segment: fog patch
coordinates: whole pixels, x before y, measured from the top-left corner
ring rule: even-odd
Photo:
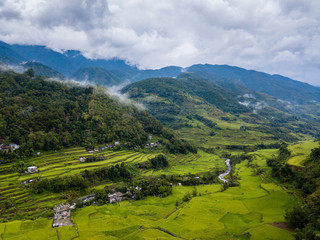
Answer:
[[[253,94],[247,94],[249,93],[245,94],[242,96],[245,98],[257,99],[256,98]]]
[[[253,109],[253,113],[257,114],[258,112],[258,110],[260,110],[268,106],[268,104],[267,103],[263,101],[259,102],[252,102],[248,100],[244,100],[246,101],[238,101],[238,103],[249,108],[252,108]]]
[[[19,65],[2,64],[0,64],[0,71],[6,72],[9,71],[13,71],[17,73],[23,73],[23,72],[28,69],[26,69],[23,67]]]
[[[126,81],[122,83],[121,84],[112,86],[104,89],[104,93],[113,98],[117,100],[121,103],[129,106],[133,106],[137,108],[138,110],[142,111],[146,110],[146,108],[142,103],[138,103],[134,102],[130,99],[129,100],[129,95],[126,93],[123,94],[120,92],[122,88],[129,84],[130,82],[128,81]]]
[[[247,107],[249,107],[251,103],[249,102],[251,101],[242,101],[244,102],[239,101],[238,103]]]
[[[95,87],[95,84],[89,81],[85,80],[81,81],[74,79],[67,79],[51,78],[47,78],[48,81],[57,82],[66,85],[70,87],[81,87],[85,88],[90,87]]]

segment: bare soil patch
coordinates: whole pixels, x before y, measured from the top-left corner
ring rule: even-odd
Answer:
[[[290,226],[288,223],[284,222],[272,222],[274,223],[269,223],[269,225],[282,229],[283,229],[294,232],[296,231],[296,229]]]

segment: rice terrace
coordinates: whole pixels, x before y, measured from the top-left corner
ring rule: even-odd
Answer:
[[[173,186],[172,195],[165,197],[158,197],[150,196],[144,199],[135,201],[125,201],[101,206],[93,205],[85,207],[72,211],[73,226],[52,228],[52,219],[48,219],[53,213],[53,206],[66,201],[64,194],[43,194],[35,196],[30,193],[23,181],[46,177],[51,178],[79,173],[84,169],[92,169],[102,166],[108,166],[123,162],[131,164],[140,163],[152,158],[155,154],[107,150],[95,155],[105,156],[106,160],[93,163],[80,163],[79,158],[85,156],[91,156],[82,148],[75,148],[54,152],[49,152],[27,160],[38,166],[39,172],[31,175],[3,174],[1,178],[1,199],[2,203],[9,200],[9,207],[1,212],[2,216],[15,219],[17,214],[24,217],[37,220],[15,220],[1,224],[1,239],[56,239],[58,235],[60,239],[145,239],[152,238],[169,239],[178,237],[186,239],[292,239],[291,229],[275,227],[275,223],[285,222],[284,216],[285,210],[293,206],[297,201],[290,192],[275,183],[269,176],[270,169],[266,165],[266,159],[277,152],[273,150],[260,150],[249,154],[253,157],[251,161],[246,160],[234,166],[234,174],[238,179],[239,185],[225,189],[221,183],[192,186]],[[169,161],[173,164],[170,168],[157,171],[142,171],[141,175],[194,174],[201,177],[208,169],[221,171],[225,170],[224,160],[215,155],[201,152],[184,156],[170,156]],[[97,184],[89,190],[94,193],[94,189],[102,189],[105,185]],[[186,193],[194,194],[189,201],[182,201]],[[256,174],[257,169],[265,170],[264,174]],[[265,238],[261,238],[261,232]]]

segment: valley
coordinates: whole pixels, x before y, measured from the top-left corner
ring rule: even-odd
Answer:
[[[106,60],[91,60],[73,51],[58,53],[40,46],[23,46],[0,43],[0,58],[4,63],[27,68],[21,74],[2,64],[0,70],[0,239],[207,239],[237,239],[241,240],[280,239],[312,239],[320,228],[318,221],[320,188],[319,181],[320,138],[319,106],[320,92],[318,88],[283,77],[224,65],[194,65],[183,69],[179,67],[168,67],[156,70],[141,70],[118,59]],[[67,215],[67,221],[54,221]],[[60,226],[65,222],[70,226]]]
[[[10,185],[15,190],[13,195],[7,187],[6,199],[11,200],[19,210],[18,213],[25,217],[37,218],[37,220],[18,220],[0,224],[1,234],[3,239],[32,237],[36,234],[38,238],[31,239],[41,239],[45,236],[49,239],[56,239],[58,234],[60,239],[85,239],[89,238],[132,239],[160,238],[167,239],[175,238],[163,230],[170,232],[184,239],[231,239],[293,239],[290,231],[274,227],[272,223],[285,222],[284,215],[286,209],[294,205],[296,201],[289,193],[270,179],[265,156],[269,156],[277,151],[261,150],[250,154],[255,157],[251,164],[266,169],[265,173],[257,176],[253,167],[246,161],[236,165],[234,174],[237,175],[239,186],[230,187],[224,190],[219,183],[215,184],[191,186],[173,186],[172,195],[163,198],[159,197],[149,197],[136,201],[128,201],[100,206],[91,206],[78,209],[72,213],[72,219],[75,225],[71,227],[50,228],[53,221],[44,217],[53,214],[52,208],[66,197],[62,194],[50,195],[42,194],[37,199],[23,192],[19,193],[18,189],[24,189],[20,182],[31,177],[4,176],[7,180],[6,186]],[[68,175],[80,171],[87,163],[80,163],[77,158],[86,155],[85,150],[71,149],[64,152],[53,154],[48,153],[31,161],[38,163],[40,176],[52,177],[63,174]],[[218,158],[212,161],[213,155],[200,152],[196,155],[171,157],[170,163],[179,162],[177,166],[172,169],[141,173],[157,175],[177,173],[184,174],[192,173],[201,176],[201,173],[213,167],[219,166],[221,170],[225,168],[223,159]],[[144,161],[153,154],[131,154],[121,151],[120,152],[103,154],[111,160],[102,161],[101,165],[115,164],[115,162],[135,163]],[[183,198],[186,193],[193,193],[196,189],[196,194],[188,201],[184,203]],[[22,213],[25,209],[30,209],[30,205],[39,210],[35,211]],[[94,187],[100,189],[104,187],[103,183]],[[65,161],[59,163],[59,157]],[[10,208],[6,211],[10,215]],[[15,211],[12,207],[11,214]],[[265,237],[261,238],[262,233]]]

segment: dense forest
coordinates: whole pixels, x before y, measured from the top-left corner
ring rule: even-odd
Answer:
[[[167,146],[170,152],[187,152],[191,149],[189,145],[182,142],[169,130],[163,127],[160,122],[145,111],[139,110],[133,106],[123,104],[107,95],[104,88],[82,87],[50,81],[42,77],[34,77],[34,70],[30,69],[22,74],[11,72],[0,73],[0,139],[3,144],[15,143],[21,147],[14,151],[0,151],[4,161],[9,161],[16,158],[26,156],[32,156],[36,150],[52,150],[79,145],[85,146],[103,143],[111,143],[115,141],[126,142],[127,147],[132,148],[143,146],[146,142],[149,135],[154,134],[160,136],[164,146]]]

